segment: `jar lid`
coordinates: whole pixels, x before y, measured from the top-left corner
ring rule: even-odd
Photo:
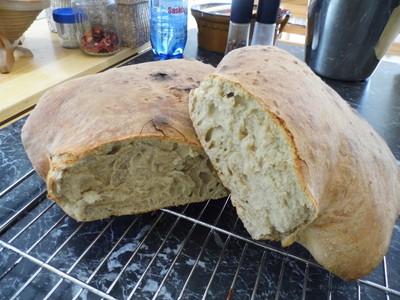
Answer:
[[[275,24],[277,19],[277,16],[280,4],[280,0],[259,0],[258,4],[257,17],[256,21],[260,23],[267,24]]]
[[[73,9],[71,8],[59,8],[54,10],[53,11],[53,18],[55,22],[60,23],[66,23],[71,24],[75,23],[75,19]]]
[[[253,10],[254,0],[232,0],[230,19],[233,23],[244,24],[250,23],[252,18],[252,14]]]

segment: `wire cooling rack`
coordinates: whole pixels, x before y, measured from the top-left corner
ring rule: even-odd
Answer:
[[[0,183],[0,299],[236,299],[400,299],[400,219],[396,223],[390,248],[381,265],[367,277],[354,282],[346,282],[328,272],[318,265],[304,248],[297,244],[283,249],[277,242],[261,242],[252,240],[243,227],[229,198],[159,210],[151,213],[129,216],[115,217],[93,222],[79,223],[70,218],[53,202],[46,198],[45,184],[34,171],[24,153],[19,137],[19,132],[24,119],[0,131],[0,174],[4,174]]]

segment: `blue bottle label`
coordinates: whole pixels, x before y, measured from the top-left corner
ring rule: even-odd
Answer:
[[[187,15],[188,11],[187,6],[187,0],[150,0],[151,8],[151,42],[154,53],[163,56],[175,56],[183,53],[186,44],[187,36]]]

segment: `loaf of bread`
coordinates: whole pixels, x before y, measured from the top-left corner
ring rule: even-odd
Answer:
[[[227,191],[222,185],[200,144],[194,131],[188,112],[188,101],[189,91],[197,86],[206,75],[213,72],[213,67],[194,60],[172,60],[147,63],[118,68],[66,82],[50,90],[41,98],[22,129],[22,141],[28,155],[36,171],[47,182],[48,196],[60,205],[67,214],[79,221],[87,221],[105,218],[114,215],[132,214],[146,212],[165,207],[220,198],[227,195]]]
[[[381,262],[390,242],[392,231],[400,209],[400,177],[397,162],[383,139],[341,97],[314,74],[307,65],[285,51],[272,46],[256,46],[243,48],[230,52],[221,62],[214,73],[206,77],[199,87],[190,93],[189,112],[201,143],[218,173],[221,180],[231,193],[231,199],[243,224],[254,239],[265,239],[280,240],[284,246],[297,241],[306,247],[320,264],[335,274],[347,280],[354,280],[368,274]]]

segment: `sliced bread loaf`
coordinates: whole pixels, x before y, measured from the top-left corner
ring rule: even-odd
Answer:
[[[312,72],[306,64],[284,51],[272,46],[255,46],[242,48],[231,52],[221,61],[215,72],[207,77],[198,88],[191,92],[189,103],[190,114],[200,141],[224,184],[231,192],[231,199],[244,225],[254,239],[282,240],[284,247],[298,241],[308,249],[318,262],[329,270],[345,279],[353,280],[368,274],[380,263],[389,245],[394,224],[400,209],[400,177],[399,168],[391,151],[383,140],[368,123],[364,120],[334,91]]]
[[[171,60],[147,63],[119,68],[69,81],[52,89],[41,98],[22,129],[22,140],[27,153],[36,171],[47,183],[49,197],[57,202],[67,214],[79,221],[87,221],[105,218],[110,216],[145,212],[165,207],[219,198],[228,195],[201,146],[194,131],[187,109],[189,91],[197,86],[203,78],[214,70],[212,66],[193,60]]]

